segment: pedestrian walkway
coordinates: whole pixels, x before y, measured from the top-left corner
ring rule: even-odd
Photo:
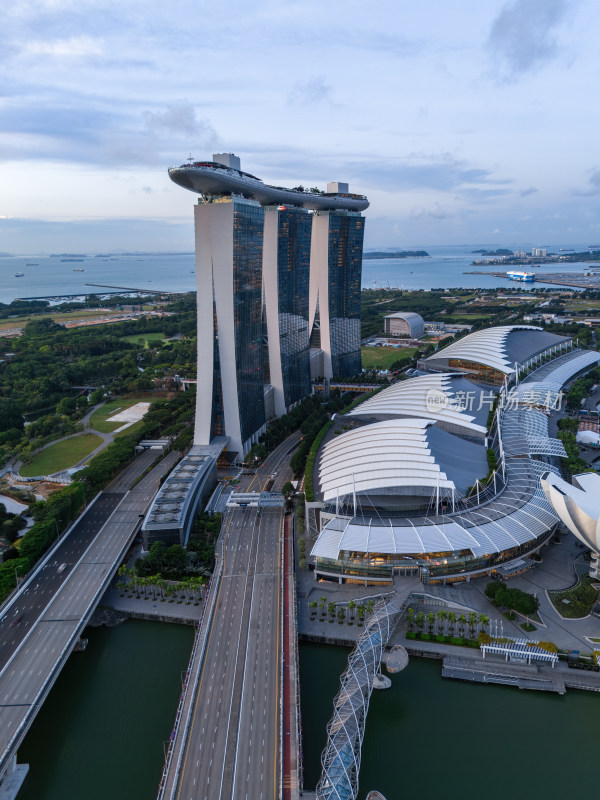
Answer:
[[[180,621],[186,624],[197,622],[201,615],[203,602],[183,600],[179,597],[175,599],[162,599],[150,589],[145,596],[141,591],[139,597],[134,593],[132,597],[119,591],[114,582],[102,598],[99,605],[136,618],[163,620],[168,617],[168,621]]]

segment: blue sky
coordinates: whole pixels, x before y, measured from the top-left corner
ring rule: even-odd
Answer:
[[[19,0],[0,9],[0,251],[193,250],[192,194],[170,183],[166,168],[219,151],[236,152],[246,170],[278,185],[324,185],[329,180],[349,180],[351,190],[369,195],[367,246],[409,246],[447,243],[596,243],[600,237],[600,156],[598,152],[598,3],[594,0],[423,0],[419,3],[292,0],[217,3],[200,0]]]

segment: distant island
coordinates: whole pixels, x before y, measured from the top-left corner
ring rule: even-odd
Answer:
[[[501,261],[493,260],[497,257],[493,254],[490,260],[474,260],[470,264],[480,266],[489,265],[498,265],[507,266],[516,265],[520,266],[529,265],[536,266],[544,264],[561,263],[575,263],[596,262],[600,261],[600,249],[587,252],[573,252],[558,254],[551,253],[544,256],[533,256],[529,255],[517,257],[511,253],[510,257],[504,257]]]
[[[512,256],[514,251],[504,248],[500,248],[496,250],[479,249],[472,251],[472,253],[479,254],[486,256]]]
[[[423,250],[412,251],[402,250],[404,251],[385,252],[379,251],[369,252],[363,254],[363,260],[368,259],[391,259],[415,257],[430,257],[429,253]]]

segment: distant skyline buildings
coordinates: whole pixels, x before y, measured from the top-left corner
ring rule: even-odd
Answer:
[[[361,368],[360,331],[360,302],[364,224],[361,213],[369,204],[365,196],[350,193],[347,183],[330,183],[327,192],[269,186],[260,179],[241,170],[240,158],[230,153],[214,154],[211,161],[191,161],[168,171],[173,182],[200,195],[194,210],[196,262],[198,348],[195,444],[205,445],[221,434],[230,438],[228,449],[241,459],[258,440],[270,416],[282,416],[311,392],[311,376],[329,378],[354,376]]]

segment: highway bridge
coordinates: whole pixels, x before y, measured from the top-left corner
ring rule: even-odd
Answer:
[[[0,624],[0,790],[15,763],[16,752],[46,697],[137,532],[141,519],[158,488],[160,478],[174,466],[179,454],[171,453],[130,490],[130,486],[156,459],[156,451],[146,451],[96,499],[40,565],[35,569],[2,611]]]
[[[298,797],[298,727],[295,706],[297,691],[295,664],[295,631],[286,626],[294,625],[293,596],[290,586],[289,553],[286,546],[284,509],[244,508],[227,512],[218,544],[217,564],[208,594],[174,734],[159,791],[160,800],[272,800]],[[296,437],[279,446],[242,490],[259,489],[275,478],[277,488],[289,475],[281,466],[298,443]]]

